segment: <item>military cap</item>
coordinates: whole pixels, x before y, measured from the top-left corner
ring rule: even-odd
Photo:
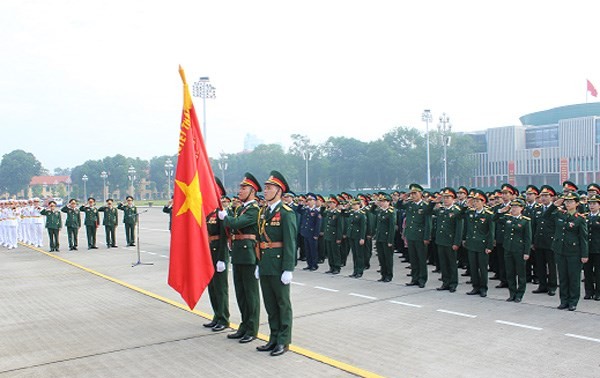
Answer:
[[[282,197],[289,197],[293,198],[295,197],[295,193],[292,191],[288,191],[284,193],[283,193]]]
[[[390,195],[386,193],[382,192],[381,191],[379,197],[378,195],[378,200],[383,201],[391,201],[392,199]]]
[[[134,199],[131,195],[127,195],[126,198],[126,200],[130,200],[128,199],[134,200]]]
[[[580,198],[585,197],[587,197],[587,192],[582,190],[577,191],[578,195],[579,193]]]
[[[220,197],[226,196],[226,191],[221,181],[218,177],[215,176],[215,182],[220,191]]]
[[[399,195],[402,193],[400,191],[396,190],[392,192],[393,196],[395,193],[395,195]]]
[[[496,197],[495,193],[493,192],[485,194],[489,197],[488,198],[490,201],[495,199]]]
[[[485,193],[482,191],[478,189],[474,189],[473,192],[472,198],[481,200],[486,203],[488,200],[488,199]]]
[[[578,202],[579,202],[579,198],[580,199],[578,194],[574,192],[569,192],[567,193],[566,193],[561,197],[565,200],[574,200]]]
[[[508,183],[506,183],[501,186],[501,191],[504,192],[509,192],[510,194],[517,195],[519,194],[519,191],[512,185]]]
[[[510,206],[516,206],[525,207],[525,201],[521,199],[515,199],[510,202]]]
[[[317,200],[322,201],[320,202],[325,202],[325,201],[324,197],[320,194],[317,194]]]
[[[600,195],[594,194],[589,197],[588,202],[596,202],[600,203]]]
[[[111,203],[115,201],[111,198],[108,198],[106,201],[107,203],[110,202],[111,202]]]
[[[578,189],[577,185],[570,181],[564,181],[562,184],[563,188],[563,192],[564,191],[576,192]]]
[[[456,192],[453,188],[447,187],[445,189],[444,187],[441,191],[442,196],[451,196],[454,198],[458,197]]]
[[[306,194],[306,198],[307,200],[310,199],[316,200],[317,198],[316,194],[310,192]]]
[[[458,191],[457,189],[457,193],[460,193],[461,192],[467,195],[468,195],[469,191],[465,186],[459,186]]]
[[[260,185],[256,179],[251,173],[247,172],[246,172],[243,179],[240,184],[240,186],[249,186],[253,188],[256,192],[261,192],[262,190],[261,186]]]
[[[73,198],[71,198],[68,202],[68,203],[77,202],[77,200]]]
[[[349,194],[345,192],[342,192],[341,195],[344,199],[348,200],[349,199],[353,197]]]
[[[32,201],[36,202],[40,202],[40,198],[36,197],[32,199],[34,200]]]
[[[231,199],[231,198],[225,195],[226,196],[222,196],[222,200],[229,201],[230,203]]]
[[[48,202],[48,206],[49,205],[53,204],[56,205],[56,202],[53,200],[52,200]],[[6,201],[9,202],[11,201]]]
[[[540,190],[534,185],[528,185],[526,188],[526,194],[533,194],[538,195],[540,194]]]
[[[595,183],[592,183],[588,185],[587,190],[588,192],[593,191],[594,191],[598,194],[600,194],[600,187],[599,185]]]
[[[95,198],[93,197],[88,197],[87,201],[88,199],[88,201],[91,200],[95,202],[96,202]],[[39,200],[40,199],[36,200],[39,201]],[[35,199],[34,200],[35,202]]]
[[[281,173],[275,170],[272,170],[269,177],[266,181],[265,184],[271,184],[279,186],[282,190],[283,194],[289,191],[289,186],[286,180]]]
[[[339,201],[336,195],[334,194],[330,194],[328,198],[327,202],[333,202],[337,205],[339,205],[340,202]]]
[[[361,203],[362,202],[358,199],[352,199],[349,201],[351,205],[356,205],[356,204],[360,205]]]
[[[423,192],[424,190],[422,186],[416,183],[413,183],[409,185],[409,188],[410,192]]]

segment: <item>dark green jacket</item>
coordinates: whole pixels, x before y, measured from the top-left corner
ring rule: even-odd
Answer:
[[[554,238],[555,230],[555,224],[556,216],[549,207],[545,209],[543,205],[538,206],[533,213],[534,219],[535,217],[533,232],[533,243],[536,249],[551,249]]]
[[[213,239],[209,241],[212,259],[214,265],[219,261],[228,262],[229,260],[229,256],[227,242],[227,236],[225,228],[222,221],[218,218],[217,209],[209,214],[206,218],[208,235]]]
[[[588,257],[588,228],[586,220],[584,216],[577,212],[573,215],[560,211],[552,204],[549,209],[553,211],[556,217],[554,241],[552,245],[552,249],[557,255],[574,256],[584,258]]]
[[[135,206],[130,206],[119,203],[117,207],[118,209],[123,211],[124,213],[123,219],[123,223],[128,224],[136,224],[137,222],[137,207]]]
[[[343,223],[344,223],[341,212],[336,209],[332,210],[326,210],[324,214],[322,224],[323,226],[324,240],[333,241],[341,241],[343,232]]]
[[[531,226],[531,218],[522,215],[518,218],[506,214],[501,216],[504,218],[504,239],[503,244],[505,252],[511,252],[523,255],[529,255],[531,250],[532,237]]]
[[[396,221],[396,210],[392,207],[387,208],[389,209],[384,210],[380,209],[377,213],[376,220],[376,229],[375,238],[376,242],[380,242],[388,244],[393,244],[394,242]]]
[[[232,264],[240,264],[253,265],[257,264],[256,251],[258,236],[259,206],[255,200],[245,206],[240,206],[235,209],[232,215],[226,216],[223,223],[226,227],[230,227],[230,233],[233,239],[232,243],[231,260]],[[254,235],[256,239],[235,239],[236,235]]]
[[[99,222],[99,218],[98,209],[95,207],[89,207],[85,205],[83,205],[79,207],[80,211],[84,212],[85,214],[84,224],[87,226],[96,226]]]
[[[463,221],[461,208],[457,205],[453,205],[449,208],[447,208],[443,206],[433,209],[434,213],[437,217],[437,221],[435,237],[435,242],[437,245],[449,247],[455,245],[461,247],[463,235],[463,227],[464,221]]]
[[[596,215],[588,214],[587,219],[588,224],[589,246],[589,254],[600,254],[600,214]]]
[[[297,234],[296,216],[294,210],[290,207],[280,202],[276,206],[274,210],[270,211],[269,206],[260,210],[260,224],[259,228],[261,245],[259,266],[260,276],[279,276],[284,271],[293,271],[295,265]],[[283,247],[278,247],[272,248],[268,243],[282,243]]]
[[[492,249],[494,245],[495,225],[493,218],[493,213],[488,209],[484,209],[478,214],[475,209],[467,209],[464,213],[465,218],[464,219],[466,231],[465,236],[465,247],[470,251],[484,253],[486,249]]]
[[[361,210],[356,211],[349,211],[349,217],[348,228],[346,234],[348,238],[357,240],[366,239],[367,219],[365,213]]]
[[[99,212],[103,212],[104,214],[103,221],[103,225],[106,226],[112,227],[113,226],[117,226],[118,224],[118,211],[116,207],[109,208],[108,206],[103,206],[98,209]]]
[[[80,211],[78,208],[72,209],[66,205],[61,208],[61,211],[67,214],[65,222],[65,226],[69,228],[80,228],[81,226],[81,218]]]
[[[431,212],[432,210],[430,205],[422,201],[418,204],[411,201],[407,201],[399,204],[399,208],[404,209],[406,213],[406,223],[404,231],[404,235],[407,240],[418,241],[431,240],[431,231],[432,227]]]
[[[40,212],[41,214],[46,216],[46,223],[45,227],[48,229],[61,229],[62,227],[62,221],[61,212],[56,209],[53,211],[45,209]]]

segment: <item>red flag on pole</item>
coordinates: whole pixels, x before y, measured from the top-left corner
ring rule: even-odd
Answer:
[[[592,83],[588,80],[587,81],[587,91],[589,91],[592,96],[597,97],[598,93],[596,89]]]
[[[178,160],[176,169],[172,213],[169,274],[168,281],[169,285],[179,293],[191,309],[195,307],[201,295],[210,281],[214,273],[205,220],[207,214],[220,206],[218,191],[200,130],[199,125],[183,69],[179,66],[179,70],[184,86],[184,102],[179,139]]]

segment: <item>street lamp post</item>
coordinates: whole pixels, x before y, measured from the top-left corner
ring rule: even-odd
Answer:
[[[206,107],[206,98],[212,99],[216,98],[215,87],[210,84],[209,77],[200,77],[198,81],[193,84],[193,96],[202,98],[203,102],[203,135],[205,144],[207,140]]]
[[[222,173],[222,182],[224,188],[225,186],[225,169],[226,171],[228,167],[228,163],[227,162],[224,154],[221,154],[221,159],[218,163],[218,166]]]
[[[422,114],[422,119],[426,124],[426,140],[427,146],[426,144],[427,160],[427,187],[431,189],[431,181],[430,158],[430,145],[428,125],[432,121],[432,117],[431,112],[429,109],[425,109]]]
[[[128,170],[128,177],[130,181],[130,195],[134,198],[135,198],[134,191],[134,181],[136,178],[135,173],[136,175],[136,171],[134,167],[132,166],[130,166]]]
[[[165,162],[165,175],[167,176],[168,182],[167,181],[168,187],[168,199],[172,198],[171,197],[171,184],[174,166],[170,158],[166,158],[168,159]]]
[[[450,118],[444,113],[439,117],[438,131],[441,137],[444,149],[444,187],[447,187],[447,146],[449,146],[451,137],[450,135],[452,126],[450,123]]]
[[[88,177],[85,173],[82,177],[83,184],[84,190],[84,200],[88,199],[87,198],[87,193],[86,184],[89,178]]]
[[[303,151],[302,154],[303,159],[305,160],[306,187],[306,191],[308,194],[309,188],[309,182],[308,163],[312,157],[312,152],[307,151]]]
[[[104,202],[106,202],[107,196],[106,181],[106,177],[107,179],[108,175],[106,171],[102,171],[100,175],[103,180],[103,196]]]

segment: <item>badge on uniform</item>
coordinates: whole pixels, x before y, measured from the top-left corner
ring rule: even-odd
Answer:
[[[570,228],[573,228],[574,227],[574,223],[572,222],[570,222],[568,223]]]
[[[270,226],[280,226],[281,216],[279,212],[277,212],[273,217],[270,222],[269,221]]]
[[[486,218],[480,218],[480,220],[483,224],[486,220]]]

